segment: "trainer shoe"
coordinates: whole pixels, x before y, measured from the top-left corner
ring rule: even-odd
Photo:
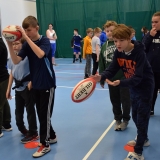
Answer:
[[[144,160],[144,159],[143,155],[140,155],[134,152],[129,152],[129,153],[125,159],[126,160]]]
[[[26,129],[19,131],[21,132],[23,136],[27,136],[28,132],[29,131],[25,128]]]
[[[50,146],[46,147],[43,145],[41,145],[39,149],[33,154],[33,157],[36,158],[40,157],[47,153],[51,150]]]
[[[115,131],[120,131],[121,130],[120,125],[121,125],[121,121],[120,120],[116,120],[116,122],[114,128]]]
[[[127,145],[131,146],[135,146],[136,145],[136,141],[134,140],[132,140],[128,142]],[[150,143],[148,139],[146,140],[145,141],[143,146],[146,147],[150,146]]]
[[[22,140],[21,138],[21,142],[25,144],[26,143],[33,141],[37,141],[35,140],[39,139],[38,133],[34,135],[32,135],[28,133],[27,136],[25,136]]]
[[[10,126],[4,126],[6,127],[2,126],[2,130],[5,131],[9,131],[7,132],[12,131],[12,127]]]
[[[123,121],[120,125],[120,127],[122,131],[126,129],[128,125],[128,121]]]
[[[0,139],[3,135],[3,132],[0,133]]]

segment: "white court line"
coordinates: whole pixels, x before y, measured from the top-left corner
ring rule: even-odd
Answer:
[[[88,158],[99,144],[108,132],[111,128],[115,122],[115,120],[113,120],[111,124],[109,126],[104,132],[101,136],[93,146],[85,156],[82,160],[87,160]]]
[[[75,87],[65,86],[56,86],[59,88],[73,88]],[[101,88],[103,89],[97,88],[94,89],[99,90],[108,90],[110,89],[105,89]]]
[[[55,70],[55,73],[66,74],[85,74],[83,73],[78,73],[66,72],[56,72]]]
[[[57,67],[61,65],[86,65],[82,63],[80,64],[76,63],[78,64],[57,64],[57,66],[55,67]]]

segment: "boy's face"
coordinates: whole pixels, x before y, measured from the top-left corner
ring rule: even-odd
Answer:
[[[78,35],[78,32],[74,30],[74,35]]]
[[[119,52],[127,51],[128,48],[130,43],[131,43],[131,42],[130,38],[129,40],[125,39],[121,39],[113,38],[114,42],[116,47]]]
[[[152,19],[152,28],[155,28],[157,32],[159,29],[160,31],[160,16],[153,16]]]
[[[98,32],[94,34],[98,37],[100,37],[101,33],[102,32]]]
[[[22,43],[20,41],[16,41],[12,43],[14,52],[17,53],[20,51],[22,47]]]
[[[27,29],[24,29],[26,34],[27,34],[27,35],[31,40],[35,40],[35,39],[37,36],[39,28],[38,26],[36,27],[29,26]]]
[[[52,25],[51,25],[49,25],[49,29],[51,29],[52,31],[53,27]]]
[[[109,26],[111,27],[107,27],[105,28],[106,34],[109,40],[110,40],[114,39],[112,37],[112,32],[115,28],[115,26]]]
[[[87,35],[90,37],[94,36],[93,35],[93,32],[89,32]]]

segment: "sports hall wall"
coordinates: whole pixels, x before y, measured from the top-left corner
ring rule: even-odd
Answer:
[[[108,20],[114,20],[120,23],[124,23],[133,27],[136,31],[136,38],[141,41],[141,35],[142,35],[141,31],[142,26],[147,26],[150,30],[151,24],[151,17],[153,13],[160,10],[160,0],[36,0],[37,11],[37,15],[40,25],[40,33],[45,34],[49,23],[53,23],[56,32],[58,37],[57,43],[57,47],[56,56],[59,57],[72,57],[72,50],[70,46],[70,41],[73,35],[73,28],[79,28],[79,33],[83,38],[86,34],[85,32],[86,28],[91,27],[93,28],[98,26],[102,28],[103,24]]]
[[[37,17],[36,6],[36,2],[31,1],[19,0],[0,0],[0,10],[1,16],[0,20],[1,28],[2,29],[8,25],[12,24],[19,25],[21,26],[22,22],[25,17],[29,15],[33,15],[33,16]]]

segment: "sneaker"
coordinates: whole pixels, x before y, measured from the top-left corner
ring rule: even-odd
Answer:
[[[47,153],[51,150],[50,146],[46,147],[43,145],[41,145],[39,149],[33,154],[33,157],[37,158],[42,156]]]
[[[122,131],[126,129],[128,125],[128,121],[123,121],[120,125],[120,127]]]
[[[154,111],[151,111],[150,114],[150,116],[154,116]]]
[[[26,143],[37,140],[38,138],[39,140],[39,138],[38,134],[33,135],[27,134],[27,136],[26,136],[22,139],[21,140],[22,143]]]
[[[121,125],[121,121],[120,120],[116,120],[116,122],[114,128],[115,131],[120,131],[121,130],[120,125]]]
[[[136,140],[132,140],[128,142],[127,145],[131,146],[135,146],[136,144]],[[150,143],[148,138],[147,141],[146,139],[143,146],[146,147],[150,146]]]
[[[3,132],[0,133],[0,139],[3,135]]]
[[[55,139],[49,139],[49,143],[52,144],[57,143],[57,138],[53,138]]]
[[[12,130],[11,126],[6,127],[2,126],[2,130],[5,131],[9,131],[7,132],[11,131],[12,131]]]
[[[28,132],[29,131],[25,128],[24,130],[20,131],[21,132],[23,136],[27,136]]]
[[[55,139],[49,139],[49,143],[52,144],[58,143],[57,142],[57,138],[53,138]],[[39,143],[38,147],[39,145],[39,147],[42,146],[42,143]]]
[[[143,155],[140,155],[134,152],[129,152],[129,153],[125,159],[126,160],[144,160],[144,159]]]

